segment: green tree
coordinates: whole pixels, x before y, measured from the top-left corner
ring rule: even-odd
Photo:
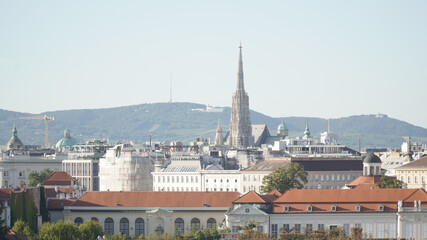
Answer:
[[[402,188],[402,181],[398,180],[399,179],[394,179],[392,180],[388,177],[386,175],[382,175],[380,180],[382,181],[376,183],[376,186],[380,188]]]
[[[298,163],[292,162],[280,167],[263,178],[263,184],[260,190],[265,193],[269,192],[273,190],[276,190],[283,193],[288,190],[295,188],[301,189],[307,181],[307,172],[305,172],[303,166]]]
[[[352,228],[351,231],[351,240],[361,240],[363,235],[362,230],[362,228]]]
[[[126,234],[125,234],[117,233],[119,234],[110,235],[112,236],[108,236],[104,239],[109,240],[126,240],[127,238]]]
[[[68,221],[64,222],[61,220],[53,224],[49,222],[43,223],[40,229],[39,230],[38,239],[43,240],[78,240],[82,239],[81,234],[77,226],[73,223]]]
[[[33,172],[29,174],[29,180],[28,187],[36,187],[39,183],[41,184],[44,180],[54,172],[47,168],[40,172]]]
[[[197,230],[194,234],[194,238],[200,240],[205,239],[206,235],[205,237],[205,232],[202,230]]]
[[[2,207],[0,203],[0,239],[4,239],[6,234],[8,230],[8,229],[5,224],[5,220],[2,218],[3,210],[3,205]]]
[[[24,221],[20,219],[18,219],[14,224],[11,230],[17,233],[18,233],[26,235],[29,239],[33,239],[35,236],[35,235],[32,231],[28,224]]]
[[[99,236],[104,236],[105,234],[100,224],[96,221],[92,220],[88,220],[79,226],[78,228],[81,234],[83,240],[84,239],[95,239]]]

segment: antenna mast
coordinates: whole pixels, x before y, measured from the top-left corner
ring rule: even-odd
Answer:
[[[172,73],[170,73],[170,99],[169,101],[171,104],[172,100]]]

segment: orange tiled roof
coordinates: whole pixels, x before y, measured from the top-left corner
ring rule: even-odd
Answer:
[[[44,186],[48,186],[48,185],[52,186],[63,185],[67,185],[65,186],[71,185],[71,181],[73,180],[72,176],[65,172],[59,171],[58,172],[54,172],[43,181],[42,185]]]
[[[249,191],[249,192],[245,194],[241,197],[234,201],[233,203],[266,203],[266,200],[263,199],[260,194],[259,194],[254,191]]]
[[[354,181],[347,185],[350,187],[361,187],[366,188],[375,187],[376,183],[381,182],[381,176],[361,176],[357,178]],[[388,179],[392,180],[396,179],[396,177],[388,177]]]
[[[287,192],[273,202],[273,213],[283,213],[285,205],[289,207],[289,213],[307,212],[307,208],[309,205],[313,206],[313,212],[331,212],[331,208],[333,205],[337,206],[336,212],[355,212],[356,206],[360,204],[362,212],[378,212],[379,205],[384,205],[384,211],[397,211],[397,202],[402,199],[403,203],[403,206],[413,206],[413,202],[421,200],[423,206],[427,205],[427,193],[422,189],[384,189],[376,188],[372,189],[358,188],[354,189],[294,189]]]
[[[275,190],[263,195],[259,194],[254,191],[251,191],[247,193],[238,199],[233,202],[234,203],[269,203],[281,196],[281,194],[276,190]]]
[[[212,207],[230,207],[232,203],[238,196],[239,192],[124,192],[105,191],[101,192],[87,192],[71,206],[89,206],[112,207],[120,206],[121,207],[201,207],[205,206]]]

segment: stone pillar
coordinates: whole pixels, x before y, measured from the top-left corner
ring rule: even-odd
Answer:
[[[402,217],[400,213],[398,213],[397,222],[397,239],[401,239],[403,236],[403,221]]]

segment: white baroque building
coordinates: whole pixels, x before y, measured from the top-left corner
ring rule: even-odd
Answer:
[[[261,232],[269,233],[271,237],[278,238],[282,232],[286,232],[292,229],[295,232],[313,231],[322,229],[327,230],[337,227],[342,228],[348,236],[353,228],[362,228],[364,238],[386,238],[427,239],[427,219],[426,215],[427,193],[422,189],[400,189],[356,188],[354,189],[293,189],[281,195],[276,192],[265,195],[260,195],[254,192],[250,192],[233,202],[233,206],[230,211],[226,213],[226,225],[234,232],[251,221],[259,222],[262,227]]]
[[[71,221],[79,225],[88,220],[92,219],[98,221],[107,235],[123,233],[129,236],[133,235],[137,237],[142,234],[146,236],[167,233],[169,237],[179,233],[183,234],[190,233],[192,229],[217,228],[223,227],[225,219],[224,215],[229,209],[233,200],[237,199],[239,193],[235,192],[110,192],[88,192],[70,206],[64,206],[64,221]]]
[[[107,150],[105,157],[99,159],[99,170],[100,191],[152,191],[153,183],[151,173],[154,169],[154,166],[147,152],[135,148],[128,144],[119,144]]]
[[[199,160],[189,160],[179,161],[175,160],[170,162],[170,164],[158,171],[152,172],[153,178],[153,190],[156,191],[240,191],[240,174],[239,170],[224,170],[217,165],[204,166],[203,161]]]
[[[53,171],[61,171],[62,160],[63,160],[65,156],[58,155],[32,156],[25,152],[16,152],[12,155],[5,153],[0,153],[0,174],[1,188],[13,188],[27,186],[29,181],[29,177],[30,173],[35,172],[40,172],[47,168]]]

